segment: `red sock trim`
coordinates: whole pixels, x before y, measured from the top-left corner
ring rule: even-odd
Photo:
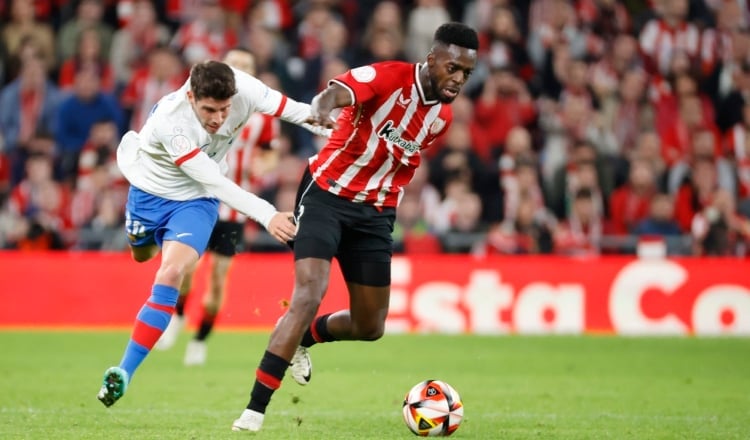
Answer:
[[[275,390],[279,388],[281,384],[281,380],[268,373],[265,372],[260,369],[256,369],[256,379],[262,384],[270,389]]]
[[[314,319],[310,327],[310,331],[313,338],[317,343],[320,343],[325,342],[318,333],[317,330],[316,326],[317,322],[320,317]]]
[[[167,313],[171,315],[175,310],[175,307],[172,306],[159,304],[148,301],[147,300],[146,305],[149,307],[153,309]]]

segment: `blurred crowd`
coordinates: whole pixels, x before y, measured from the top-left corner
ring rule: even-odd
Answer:
[[[672,255],[746,255],[750,231],[750,6],[743,0],[474,0],[470,1],[276,0],[0,0],[0,249],[126,249],[123,209],[128,187],[116,167],[115,152],[120,136],[129,129],[138,130],[157,99],[182,85],[193,62],[221,58],[231,47],[247,47],[255,56],[259,78],[292,97],[307,102],[333,77],[352,67],[384,60],[424,61],[435,28],[445,21],[462,21],[480,32],[478,67],[453,106],[454,122],[440,143],[423,152],[423,164],[403,196],[394,232],[395,251],[404,253],[543,254],[582,255],[633,253],[641,240],[661,240]],[[271,156],[251,169],[255,192],[285,210],[292,210],[297,182],[309,158],[323,141],[285,123]],[[256,224],[247,223],[246,250],[282,251]]]

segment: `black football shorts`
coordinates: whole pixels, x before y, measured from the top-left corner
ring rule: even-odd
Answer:
[[[243,239],[244,227],[242,223],[228,221],[218,220],[212,231],[207,247],[209,251],[214,252],[220,255],[231,257],[237,253],[242,251],[244,241]]]
[[[353,202],[321,189],[313,180],[309,170],[306,170],[298,190],[295,217],[299,229],[292,244],[296,260],[310,257],[331,260],[335,257],[338,261],[345,279],[349,281],[374,286],[390,285],[390,267],[392,252],[392,235],[396,212],[395,208],[384,208],[380,209],[368,204]]]

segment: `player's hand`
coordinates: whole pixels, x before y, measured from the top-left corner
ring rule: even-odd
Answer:
[[[293,220],[293,212],[277,212],[270,221],[267,229],[270,234],[276,239],[282,243],[286,243],[294,238],[296,233],[296,226]]]
[[[322,108],[320,104],[321,95],[319,94],[313,98],[310,105],[311,111],[311,115],[307,118],[306,122],[314,126],[318,126],[330,129],[336,128],[336,124],[329,110]]]

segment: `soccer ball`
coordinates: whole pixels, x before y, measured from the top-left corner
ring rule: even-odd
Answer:
[[[464,407],[460,397],[456,390],[445,382],[437,380],[425,380],[412,387],[405,397],[403,404],[403,418],[408,428],[415,434],[419,436],[448,436],[457,430],[463,418]]]

